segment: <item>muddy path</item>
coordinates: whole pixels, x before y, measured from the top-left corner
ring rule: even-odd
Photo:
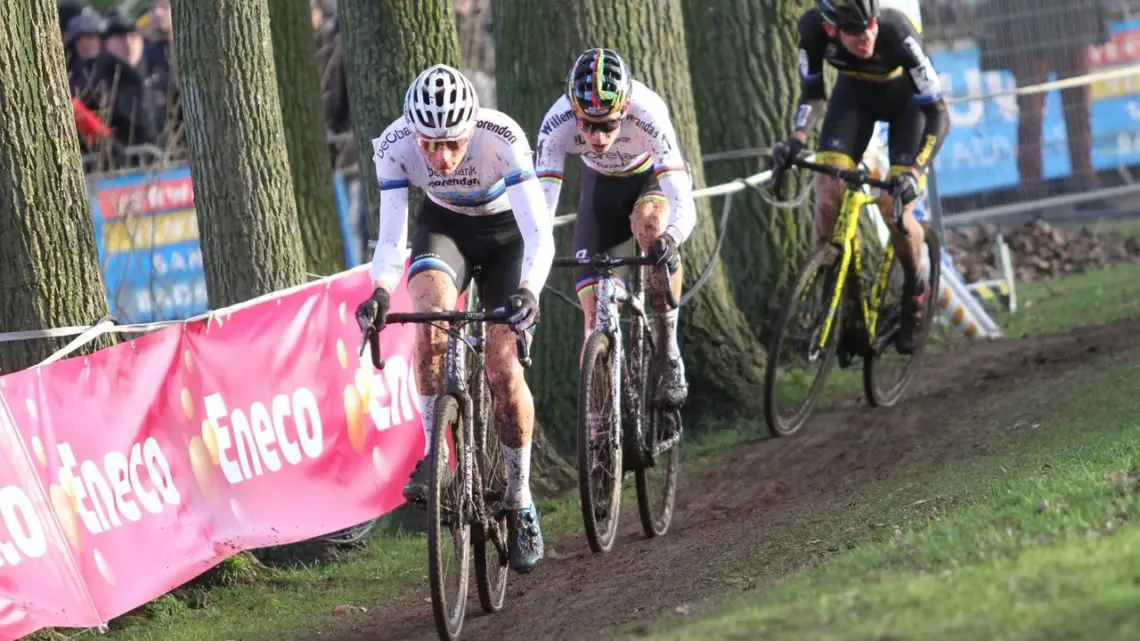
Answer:
[[[681,605],[715,593],[749,588],[816,561],[829,552],[790,535],[789,523],[798,524],[800,533],[830,507],[850,502],[857,489],[888,478],[905,476],[969,454],[999,439],[1009,438],[1008,428],[986,418],[1020,412],[1009,393],[1044,378],[1116,357],[1140,344],[1140,318],[1047,336],[975,344],[943,354],[931,355],[906,400],[893,409],[875,410],[846,399],[830,411],[818,413],[795,438],[757,441],[735,447],[711,465],[683,467],[673,526],[665,536],[649,542],[642,536],[635,505],[623,504],[622,524],[615,550],[606,556],[593,555],[581,536],[560,543],[533,575],[511,575],[505,609],[496,615],[483,615],[473,596],[463,632],[463,639],[590,639],[638,632],[639,625]],[[371,607],[367,614],[322,630],[321,637],[353,640],[436,639],[425,578],[423,586],[398,601]]]

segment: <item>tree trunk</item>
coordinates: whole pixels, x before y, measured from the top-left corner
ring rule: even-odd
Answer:
[[[326,138],[326,124],[317,68],[315,38],[308,5],[294,0],[269,0],[275,69],[295,199],[308,270],[323,276],[331,275],[345,269],[344,239],[340,227],[334,192],[331,154]]]
[[[206,280],[212,309],[227,306],[305,282],[304,252],[290,175],[281,111],[278,102],[267,7],[264,0],[224,3],[174,0],[175,45],[179,59],[183,101]]]
[[[59,34],[56,0],[0,0],[0,239],[0,332],[88,325],[107,314],[107,299],[98,259],[91,210],[82,169],[74,118],[70,110],[62,45]],[[71,339],[0,342],[0,373],[7,373],[35,365]]]
[[[749,148],[766,148],[790,135],[799,91],[799,81],[796,66],[799,9],[806,3],[789,3],[782,0],[683,0],[695,107],[699,119],[701,147],[705,154]],[[778,208],[767,204],[755,191],[747,190],[734,194],[729,224],[732,233],[725,239],[722,253],[739,308],[744,312],[755,334],[766,344],[785,291],[810,246],[810,200],[796,208]],[[768,156],[741,160],[708,162],[705,167],[710,184],[721,184],[768,168]],[[799,171],[789,175],[786,199],[795,196],[807,183]],[[723,200],[717,199],[715,208],[719,212]]]
[[[495,45],[497,96],[499,108],[517,121],[528,135],[531,146],[535,145],[542,118],[564,89],[564,78],[576,55],[586,46],[574,29],[565,26],[573,11],[572,5],[547,0],[522,2],[515,0],[494,0],[492,4]],[[581,311],[547,290],[542,296],[542,317],[533,354],[534,364],[528,371],[528,377],[540,411],[539,417],[546,428],[545,440],[564,452],[573,451],[576,420],[576,391],[583,319]],[[579,162],[574,158],[568,158],[558,209],[559,215],[576,212],[579,204],[578,191]],[[546,287],[562,293],[577,303],[571,269],[559,268],[551,271]],[[557,256],[572,255],[573,224],[555,228]]]
[[[459,67],[460,49],[455,23],[455,13],[452,1],[406,0],[339,0],[339,10],[345,45],[345,67],[355,139],[360,155],[360,178],[363,188],[370,240],[374,240],[378,232],[379,191],[376,183],[371,140],[403,113],[403,102],[406,89],[422,70],[439,62]],[[419,191],[415,189],[409,204],[409,212],[413,217],[418,209]]]
[[[268,7],[265,0],[245,0],[227,3],[173,0],[172,7],[188,143],[205,272],[211,308],[228,306],[305,282],[305,249],[300,231],[275,76]],[[243,552],[225,561],[215,574],[220,577],[254,562],[250,553]]]
[[[637,78],[662,95],[669,104],[685,158],[691,163],[694,185],[704,184],[698,135],[679,0],[640,2],[636,0],[590,0],[569,4],[546,0],[523,3],[501,0],[495,3],[499,99],[503,107],[531,131],[537,131],[537,121],[564,89],[563,81],[576,55],[589,46],[610,46],[621,54]],[[733,300],[723,265],[717,265],[705,286],[681,311],[681,335],[690,383],[690,409],[734,410],[753,405],[761,387],[763,352]],[[565,390],[577,380],[578,353],[582,335],[580,313],[575,310],[573,325],[562,326],[561,302],[544,303],[543,342],[535,357],[556,360],[541,369],[543,407],[546,412],[548,399],[571,418],[574,414]],[[699,223],[684,248],[687,285],[692,285],[712,255],[717,237],[706,201],[698,200]],[[578,190],[567,182],[563,188],[564,210],[577,209]],[[557,274],[549,283],[574,296],[568,274]],[[559,244],[560,253],[567,251],[567,244]]]

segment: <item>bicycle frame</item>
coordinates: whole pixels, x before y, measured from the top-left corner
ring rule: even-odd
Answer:
[[[876,333],[880,301],[887,286],[894,253],[894,245],[888,242],[885,246],[870,296],[862,296],[863,287],[862,276],[863,272],[861,244],[858,232],[859,215],[869,205],[877,203],[877,199],[870,194],[867,186],[856,190],[845,184],[844,195],[832,236],[831,243],[840,250],[841,260],[832,299],[818,339],[817,349],[824,350],[830,337],[833,321],[842,302],[851,268],[854,267],[854,284],[860,305],[863,323],[868,337],[874,337]]]

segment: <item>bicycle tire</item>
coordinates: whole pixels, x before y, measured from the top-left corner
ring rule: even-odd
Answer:
[[[894,384],[883,390],[876,370],[876,364],[884,350],[892,349],[894,344],[894,333],[877,337],[870,356],[864,359],[863,375],[864,395],[869,405],[884,408],[895,406],[901,398],[917,373],[921,356],[933,325],[933,317],[937,310],[940,281],[940,241],[934,229],[928,224],[923,224],[924,242],[927,248],[930,269],[929,282],[930,289],[925,302],[925,311],[919,340],[914,351],[910,354],[903,372]]]
[[[459,500],[460,506],[451,506],[450,511],[459,516],[453,520],[459,523],[455,529],[462,535],[454,538],[451,546],[447,546],[443,537],[444,519],[448,510],[443,494],[447,487],[466,488],[463,457],[465,420],[458,400],[450,395],[443,395],[436,402],[431,450],[433,463],[429,489],[427,511],[428,569],[433,615],[440,638],[449,641],[457,641],[464,622],[470,571],[471,548],[470,523],[463,516],[469,509],[470,498]],[[459,564],[455,595],[449,599],[446,590],[446,556],[450,553],[457,553]],[[447,462],[441,455],[446,449],[448,426],[452,426],[454,446],[452,456],[456,461],[454,476],[450,475]]]
[[[786,295],[767,355],[765,370],[764,409],[766,422],[770,433],[773,437],[785,437],[793,435],[803,426],[826,382],[836,355],[843,319],[844,305],[840,302],[831,324],[831,339],[821,355],[822,363],[806,399],[791,420],[781,420],[777,410],[777,392],[779,355],[783,348],[788,325],[797,310],[799,300],[811,286],[823,284],[827,293],[833,292],[837,283],[837,271],[833,269],[839,262],[839,249],[829,243],[815,248],[798,274],[793,286]],[[825,278],[811,278],[818,273]]]
[[[659,454],[655,456],[653,468],[638,465],[635,471],[635,481],[640,519],[644,533],[649,538],[661,537],[668,531],[674,511],[680,452],[680,439],[664,453],[663,457]],[[665,421],[675,421],[678,438],[682,429],[680,411],[676,409],[668,410],[657,408],[652,408],[647,426],[652,437],[647,440],[647,450],[656,446],[656,435],[660,435]],[[650,486],[650,470],[662,465],[665,469],[663,486],[659,488],[659,492],[653,492]],[[660,497],[660,512],[655,514],[652,500],[655,495]]]
[[[473,539],[474,561],[476,584],[482,609],[488,613],[498,612],[504,604],[509,570],[506,546],[507,528],[506,512],[502,507],[502,497],[505,490],[505,475],[499,435],[494,425],[490,391],[485,373],[481,368],[472,378],[471,390],[473,398],[481,398],[480,409],[482,416],[475,420],[476,455],[479,461],[478,465],[482,479],[485,506],[489,518],[493,520],[497,528],[501,549],[480,526]]]
[[[599,372],[610,369],[612,365],[610,336],[596,331],[587,340],[581,365],[578,395],[578,428],[577,432],[579,489],[581,510],[587,540],[592,551],[596,553],[608,553],[613,547],[616,537],[621,495],[622,463],[622,449],[617,438],[620,422],[616,415],[612,416],[607,427],[610,437],[592,441],[589,417],[594,383]],[[607,489],[609,498],[609,505],[599,505],[595,499],[593,473],[597,452],[603,448],[609,453],[602,465],[612,481]],[[599,523],[600,511],[605,520]]]

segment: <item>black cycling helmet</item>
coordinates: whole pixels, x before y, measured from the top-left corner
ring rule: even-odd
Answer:
[[[838,28],[865,27],[873,20],[879,17],[879,0],[817,0],[817,5],[824,19]]]
[[[629,69],[621,58],[614,50],[606,48],[594,48],[583,53],[578,57],[567,76],[566,94],[575,113],[580,116],[605,117],[622,111],[626,106],[632,87],[632,79]]]

